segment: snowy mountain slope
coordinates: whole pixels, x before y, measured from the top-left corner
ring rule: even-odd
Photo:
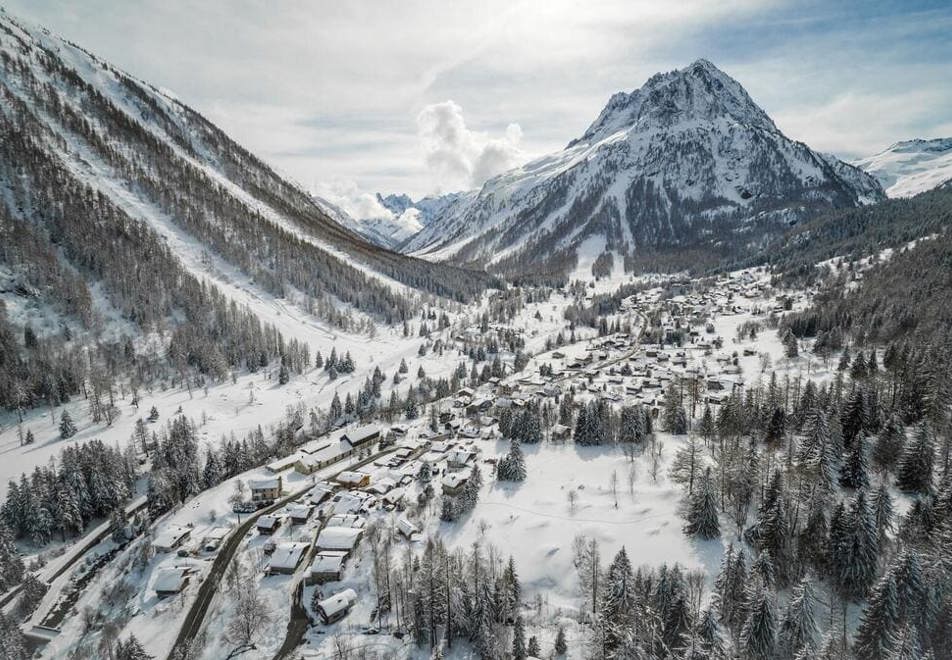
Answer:
[[[879,153],[853,162],[853,164],[875,177],[880,183],[889,197],[909,197],[933,188],[952,180],[952,138],[939,138],[937,139],[916,139],[898,142]]]
[[[400,248],[433,259],[476,262],[504,272],[517,272],[543,265],[562,272],[575,261],[577,247],[589,237],[600,236],[608,250],[627,257],[645,248],[722,241],[746,227],[745,221],[755,217],[762,223],[789,224],[819,209],[856,206],[881,200],[885,196],[874,178],[854,167],[818,153],[784,136],[737,82],[703,59],[683,69],[654,76],[633,93],[616,93],[588,129],[564,149],[489,180],[480,191],[446,212]]]
[[[405,295],[408,286],[460,300],[481,289],[482,275],[447,270],[380,249],[333,221],[307,194],[228,138],[219,129],[173,97],[127,75],[75,45],[39,29],[0,13],[0,49],[5,57],[0,84],[7,102],[5,117],[11,129],[34,137],[23,149],[40,151],[78,183],[91,186],[133,218],[148,222],[158,215],[166,216],[200,245],[255,280],[265,292],[279,296],[292,287],[329,304],[341,303],[392,320],[394,295]],[[21,213],[24,199],[14,203]],[[468,293],[454,286],[461,282]]]

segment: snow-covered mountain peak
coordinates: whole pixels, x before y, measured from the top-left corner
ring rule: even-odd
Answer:
[[[587,131],[561,151],[546,155],[488,180],[481,189],[446,210],[400,247],[432,259],[452,259],[462,263],[480,263],[504,272],[565,270],[581,260],[580,254],[613,254],[628,259],[638,252],[695,244],[708,251],[710,245],[753,240],[752,225],[766,233],[824,210],[872,203],[885,197],[879,183],[863,171],[787,138],[737,81],[706,60],[698,60],[681,69],[654,75],[632,93],[615,93]]]
[[[569,146],[581,143],[593,143],[607,138],[620,131],[643,132],[653,130],[668,129],[679,124],[692,124],[726,118],[734,122],[770,131],[777,130],[772,120],[750,97],[742,85],[707,60],[699,59],[688,66],[671,72],[654,74],[642,87],[630,93],[619,92],[613,95],[598,117],[580,138],[572,141]]]
[[[929,139],[913,139],[896,142],[880,153],[855,161],[854,165],[864,170],[875,177],[879,181],[889,197],[909,197],[936,187],[952,179],[952,137]]]

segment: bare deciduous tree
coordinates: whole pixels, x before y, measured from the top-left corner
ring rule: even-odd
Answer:
[[[227,627],[226,638],[238,648],[252,648],[258,634],[271,620],[271,615],[266,602],[261,599],[254,581],[250,579],[243,579],[238,581],[236,593],[235,608]],[[243,571],[247,576],[249,571]]]

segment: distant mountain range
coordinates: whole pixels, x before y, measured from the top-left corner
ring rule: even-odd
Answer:
[[[588,129],[564,149],[488,180],[479,192],[459,197],[417,234],[402,244],[400,249],[432,259],[474,264],[505,273],[518,273],[536,269],[564,271],[583,260],[606,254],[628,259],[659,249],[729,242],[749,243],[762,233],[786,227],[820,211],[874,203],[886,198],[880,183],[860,169],[787,138],[738,82],[704,59],[682,69],[653,76],[639,90],[616,93]]]
[[[407,194],[376,195],[378,203],[392,215],[387,216],[364,218],[354,218],[337,205],[323,198],[315,196],[315,201],[332,217],[344,226],[380,246],[393,249],[397,249],[423,230],[435,220],[443,216],[447,210],[464,200],[475,196],[476,192],[472,191],[426,197],[414,202]]]
[[[343,217],[340,222],[377,244],[437,261],[450,261],[518,276],[527,273],[564,273],[581,263],[625,261],[627,266],[662,252],[690,266],[698,253],[732,259],[757,250],[791,226],[831,210],[853,208],[879,202],[889,196],[910,196],[952,180],[952,139],[903,141],[876,155],[850,164],[787,138],[737,81],[704,59],[682,69],[653,76],[639,90],[616,93],[588,129],[563,149],[488,180],[480,189],[414,201],[406,195],[377,196],[393,217],[358,220]]]
[[[952,138],[940,138],[936,139],[916,139],[897,142],[878,154],[855,161],[852,163],[876,177],[889,197],[909,197],[937,187],[952,180]]]

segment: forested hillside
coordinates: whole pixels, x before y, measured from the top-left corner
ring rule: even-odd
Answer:
[[[398,323],[414,315],[418,291],[465,302],[492,281],[486,275],[409,258],[370,245],[330,220],[303,190],[286,181],[196,113],[170,97],[126,75],[75,46],[0,14],[0,229],[0,302],[40,306],[56,319],[60,332],[38,333],[24,324],[16,309],[0,310],[0,333],[5,349],[0,356],[0,405],[11,408],[62,401],[77,392],[90,366],[110,375],[131,374],[139,382],[192,370],[218,379],[233,368],[253,370],[278,358],[298,372],[309,363],[309,348],[282,336],[274,327],[231,299],[217,284],[247,277],[259,296],[297,296],[317,318],[346,330],[354,329],[352,312],[378,323]],[[75,336],[88,334],[96,343],[89,361]],[[144,351],[146,340],[159,336],[167,341]],[[119,319],[124,332],[104,332]]]
[[[832,212],[821,216],[793,228],[778,240],[770,242],[764,249],[754,254],[746,263],[767,264],[785,275],[813,280],[820,273],[814,269],[815,264],[839,256],[849,260],[875,254],[884,249],[900,247],[918,238],[942,231],[952,226],[952,188],[943,187],[906,199],[892,199],[869,206]]]
[[[846,270],[834,279],[812,307],[785,320],[796,336],[825,336],[834,346],[851,338],[860,343],[883,344],[900,341],[908,341],[920,346],[948,346],[952,336],[952,238],[946,232],[933,237],[925,238],[860,272]]]

